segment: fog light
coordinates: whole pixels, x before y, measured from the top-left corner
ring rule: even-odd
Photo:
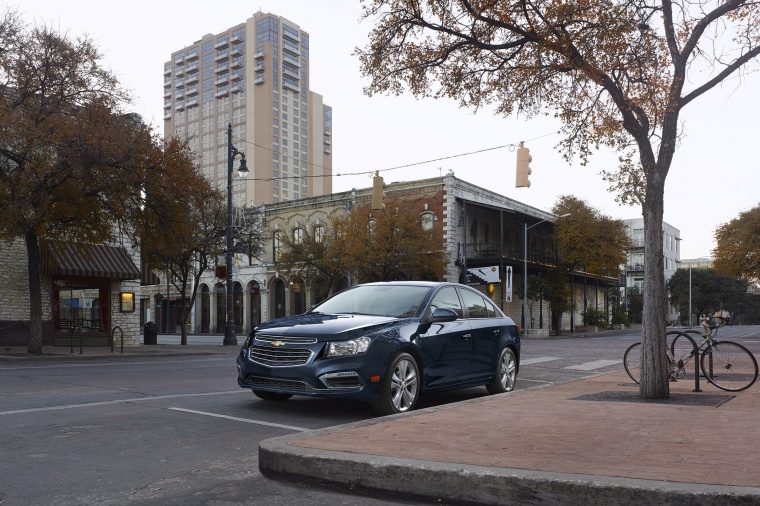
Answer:
[[[375,383],[379,382],[380,380],[380,375],[375,375],[370,377],[370,382]]]

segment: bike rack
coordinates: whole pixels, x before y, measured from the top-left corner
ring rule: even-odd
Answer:
[[[693,347],[694,351],[695,383],[695,387],[693,392],[701,392],[699,381],[699,358],[699,347],[696,342],[691,336],[686,333],[682,331],[671,331],[666,333],[666,337],[671,335],[675,335],[682,336],[689,340]],[[671,343],[671,355],[674,351],[673,345]]]
[[[121,349],[120,353],[122,353],[123,355],[124,349],[124,334],[122,330],[119,326],[115,326],[112,331],[111,338],[112,345],[111,347],[111,351],[113,354],[114,350],[114,336],[117,329],[119,330],[121,337]]]

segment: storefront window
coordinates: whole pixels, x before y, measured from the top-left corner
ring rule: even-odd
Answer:
[[[90,332],[107,332],[110,327],[109,280],[94,279],[54,278],[53,308],[54,312],[54,332],[59,333],[66,333],[80,330],[85,333]]]

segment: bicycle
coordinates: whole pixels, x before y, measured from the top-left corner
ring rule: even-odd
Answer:
[[[746,347],[734,342],[716,340],[718,329],[728,324],[728,319],[719,316],[707,317],[702,321],[703,333],[693,329],[667,332],[667,336],[674,336],[667,350],[668,369],[671,381],[676,381],[685,377],[687,373],[687,365],[693,357],[700,356],[699,365],[704,376],[710,383],[723,390],[735,392],[745,390],[754,384],[758,377],[758,364],[753,354]],[[624,353],[624,366],[627,373],[636,384],[640,383],[641,352],[641,343],[634,343]],[[689,334],[694,334],[702,338],[701,344],[696,349]]]

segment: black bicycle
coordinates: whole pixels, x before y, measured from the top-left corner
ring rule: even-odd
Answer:
[[[717,316],[705,318],[702,322],[703,333],[693,329],[667,332],[669,343],[667,347],[668,369],[672,381],[684,378],[687,373],[687,365],[693,357],[698,356],[700,360],[699,364],[704,377],[715,386],[726,391],[742,391],[753,385],[758,377],[758,364],[753,354],[745,347],[737,343],[729,341],[719,341],[715,340],[719,328],[728,324],[728,319]],[[626,350],[624,357],[625,370],[634,382],[640,383],[641,353],[641,343],[635,343]],[[696,349],[689,335],[702,338],[701,343]]]

